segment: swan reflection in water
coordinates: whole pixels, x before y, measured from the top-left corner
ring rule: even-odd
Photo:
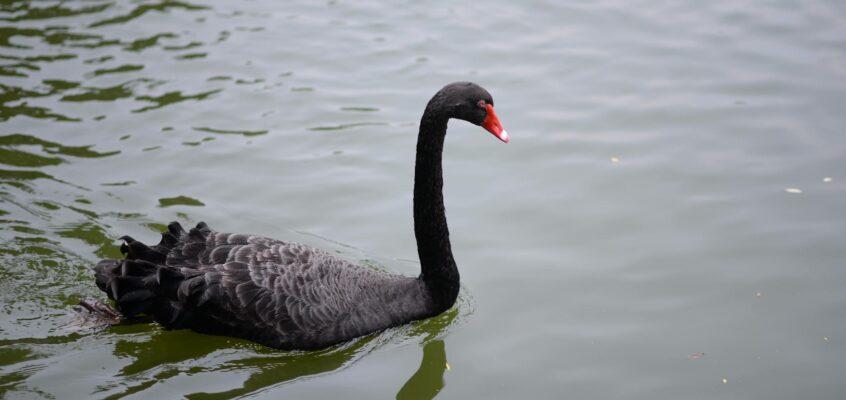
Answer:
[[[456,306],[439,316],[372,335],[324,350],[283,352],[237,339],[226,337],[199,334],[188,330],[158,330],[151,332],[148,324],[121,325],[113,326],[109,331],[118,338],[113,351],[118,358],[132,361],[126,365],[111,379],[100,386],[98,393],[113,397],[121,397],[133,394],[155,392],[158,383],[169,387],[168,393],[179,392],[190,399],[225,399],[261,393],[265,394],[288,382],[342,370],[377,349],[389,349],[416,342],[422,343],[423,357],[417,370],[399,389],[396,399],[430,399],[435,397],[444,386],[443,378],[447,365],[444,340],[438,338],[461,322],[472,310],[463,292]],[[241,382],[241,387],[232,387],[235,382]]]
[[[444,386],[443,376],[446,369],[447,362],[444,341],[440,339],[435,339],[424,344],[423,351],[423,356],[419,368],[406,382],[398,392],[396,398],[400,400],[423,399],[433,399],[440,391]]]

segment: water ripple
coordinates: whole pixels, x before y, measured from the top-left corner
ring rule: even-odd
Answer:
[[[172,9],[179,9],[191,11],[204,10],[210,9],[209,7],[197,5],[179,1],[162,1],[156,4],[142,4],[137,6],[127,14],[114,17],[95,22],[88,26],[92,28],[115,24],[123,24],[141,17],[147,13],[152,11],[161,12],[166,12]]]
[[[84,6],[78,8],[66,7],[70,4],[61,4],[42,7],[38,7],[39,3],[24,0],[18,1],[5,2],[0,8],[0,13],[7,14],[18,14],[16,15],[5,15],[0,17],[0,21],[20,21],[50,19],[62,18],[103,12],[114,5],[110,2],[98,5]]]
[[[153,105],[133,110],[133,112],[140,113],[162,108],[166,106],[190,100],[200,101],[208,98],[213,95],[222,91],[222,88],[189,95],[184,94],[180,91],[173,91],[157,96],[139,96],[135,99],[155,103]]]
[[[244,130],[230,130],[218,129],[207,127],[193,127],[192,129],[196,131],[213,133],[220,134],[228,134],[241,135],[247,137],[263,135],[268,133],[270,131],[264,130],[258,130],[254,131]]]

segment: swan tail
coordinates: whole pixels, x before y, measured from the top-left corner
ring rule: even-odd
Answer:
[[[101,260],[95,268],[95,281],[99,289],[106,293],[109,298],[115,302],[119,311],[126,317],[130,318],[140,314],[150,314],[154,311],[157,301],[158,286],[155,280],[155,270],[160,267],[150,262],[142,260],[126,259],[122,260]]]
[[[198,293],[204,285],[203,272],[196,269],[167,265],[170,257],[181,259],[197,259],[196,248],[203,243],[211,231],[206,224],[201,223],[187,233],[178,222],[172,222],[157,244],[150,247],[128,236],[120,237],[124,241],[120,249],[126,258],[120,260],[108,259],[100,261],[94,269],[96,284],[109,298],[115,302],[118,310],[126,317],[133,317],[142,314],[149,315],[167,328],[174,328],[182,326],[188,317],[183,305]]]

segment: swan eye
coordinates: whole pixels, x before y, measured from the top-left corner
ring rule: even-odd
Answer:
[[[479,100],[479,102],[477,103],[480,108],[484,108],[486,107],[486,103],[485,100]]]

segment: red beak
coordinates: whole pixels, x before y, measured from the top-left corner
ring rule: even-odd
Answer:
[[[493,106],[491,104],[487,104],[486,107],[487,112],[487,116],[481,125],[483,127],[494,135],[499,139],[505,143],[508,143],[509,139],[509,135],[503,128],[496,114],[495,114]]]

